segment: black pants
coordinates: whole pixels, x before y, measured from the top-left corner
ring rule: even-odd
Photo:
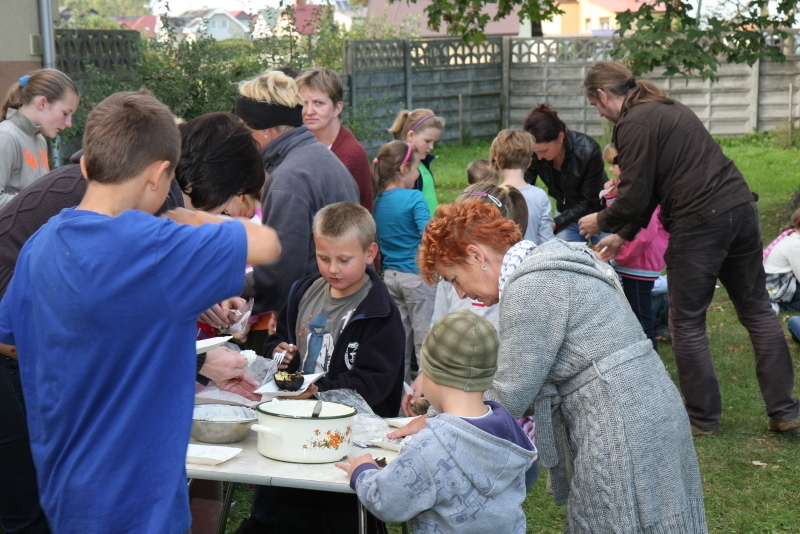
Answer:
[[[717,279],[726,287],[741,324],[748,330],[755,354],[757,378],[769,416],[779,422],[797,418],[799,403],[792,396],[794,377],[792,361],[780,322],[771,307],[765,287],[760,226],[755,202],[749,202],[736,207],[687,231],[671,233],[669,245],[665,255],[669,279],[670,324],[680,384],[690,421],[701,429],[712,430],[717,428],[722,411],[720,392],[706,333],[706,311],[712,300]]]
[[[622,286],[626,297],[645,334],[651,341],[656,351],[658,350],[658,345],[655,338],[654,327],[654,318],[652,296],[652,289],[655,281],[650,280],[641,280],[622,276]]]
[[[4,531],[8,534],[18,533],[31,534],[49,534],[50,530],[43,511],[40,506],[36,474],[31,453],[17,360],[0,355],[0,522]]]

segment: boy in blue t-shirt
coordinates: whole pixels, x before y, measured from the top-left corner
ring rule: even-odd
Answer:
[[[180,153],[180,137],[169,109],[148,93],[114,94],[98,105],[87,120],[81,168],[88,182],[85,196],[78,207],[64,210],[37,231],[22,248],[13,278],[0,305],[0,342],[17,345],[33,457],[36,468],[42,506],[54,533],[82,533],[94,532],[180,534],[191,527],[184,460],[190,433],[196,365],[194,343],[196,318],[211,305],[240,292],[245,264],[270,262],[281,252],[277,237],[272,229],[187,210],[169,212],[170,219],[151,216],[165,201]]]

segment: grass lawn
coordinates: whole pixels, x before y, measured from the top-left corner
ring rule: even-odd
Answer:
[[[800,533],[800,434],[778,435],[767,430],[767,419],[755,376],[752,350],[746,331],[739,324],[724,288],[719,288],[708,313],[708,331],[722,393],[724,408],[720,436],[694,439],[702,474],[709,531],[713,533],[754,534]],[[800,184],[797,171],[800,166],[800,151],[771,148],[770,136],[761,135],[742,140],[723,141],[725,153],[736,162],[753,190],[758,192],[764,242],[768,243],[788,221],[792,212],[789,199]],[[466,185],[466,165],[475,158],[488,158],[489,141],[481,141],[468,146],[439,146],[434,152],[439,156],[433,165],[440,202],[450,202]],[[542,478],[525,501],[524,507],[528,518],[528,532],[553,534],[561,532],[565,509],[554,505]],[[250,489],[240,485],[228,533],[232,531],[249,509]],[[672,376],[677,378],[671,346],[661,344],[660,354]],[[800,365],[800,347],[789,341],[796,368]],[[400,532],[399,527],[391,526],[392,532]],[[785,322],[789,314],[780,314]]]
[[[719,288],[709,310],[707,324],[724,404],[720,436],[694,439],[702,474],[709,531],[717,533],[800,533],[800,453],[800,434],[781,436],[767,430],[765,409],[755,377],[753,353],[746,331],[738,322],[731,303],[724,288]],[[734,160],[753,190],[758,193],[764,244],[769,243],[788,222],[793,210],[788,201],[800,184],[797,170],[800,165],[800,150],[781,150],[772,147],[771,136],[760,135],[744,140],[723,140],[724,152]],[[488,158],[489,142],[480,142],[468,147],[448,146],[438,148],[433,168],[441,201],[452,200],[464,186],[466,165],[474,158]],[[564,508],[555,506],[540,480],[525,502],[529,533],[561,533]],[[675,381],[677,377],[671,346],[661,343],[660,354]],[[789,341],[796,368],[800,367],[800,347]],[[791,315],[780,314],[784,322]]]

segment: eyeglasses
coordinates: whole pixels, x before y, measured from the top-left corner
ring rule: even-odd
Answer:
[[[473,192],[465,191],[461,193],[464,195],[471,196],[486,197],[499,208],[502,208],[503,206],[502,202],[497,198],[485,192]]]

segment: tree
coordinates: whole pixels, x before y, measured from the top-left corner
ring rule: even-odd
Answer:
[[[60,0],[59,5],[68,7],[72,10],[85,11],[94,10],[99,16],[112,18],[122,16],[142,16],[150,13],[147,0]]]
[[[722,0],[722,4],[710,10],[702,10],[702,0],[693,5],[683,0],[652,0],[643,3],[636,12],[626,11],[618,15],[620,39],[612,56],[625,63],[638,75],[662,66],[668,75],[680,74],[687,76],[694,74],[715,80],[715,72],[721,60],[752,65],[763,56],[779,62],[786,59],[779,43],[788,36],[782,29],[793,26],[798,0]],[[548,20],[561,13],[557,0],[498,0],[496,16],[491,17],[485,13],[485,7],[489,0],[432,0],[431,5],[425,9],[429,27],[438,31],[444,23],[449,34],[462,37],[465,42],[482,42],[485,38],[484,29],[490,20],[498,20],[517,11],[521,20],[526,18],[536,23]]]
[[[627,64],[635,74],[649,72],[658,67],[664,68],[667,75],[682,74],[685,78],[692,74],[700,75],[704,79],[717,80],[716,70],[721,60],[752,65],[761,57],[781,62],[786,59],[780,45],[789,35],[783,30],[795,24],[796,0],[779,0],[768,8],[768,0],[751,0],[743,4],[727,1],[704,14],[699,0],[697,7],[682,0],[656,0],[651,4],[643,4],[637,12],[627,11],[618,15],[620,41],[612,56]]]
[[[479,43],[485,41],[485,35],[484,31],[487,23],[491,21],[497,21],[512,14],[517,11],[520,21],[527,19],[534,24],[549,20],[564,12],[558,8],[558,0],[497,0],[497,13],[492,17],[485,13],[485,4],[496,2],[485,0],[432,0],[431,5],[425,8],[428,19],[428,26],[438,32],[444,23],[449,34],[461,36],[464,41]],[[413,2],[417,0],[407,0]]]

